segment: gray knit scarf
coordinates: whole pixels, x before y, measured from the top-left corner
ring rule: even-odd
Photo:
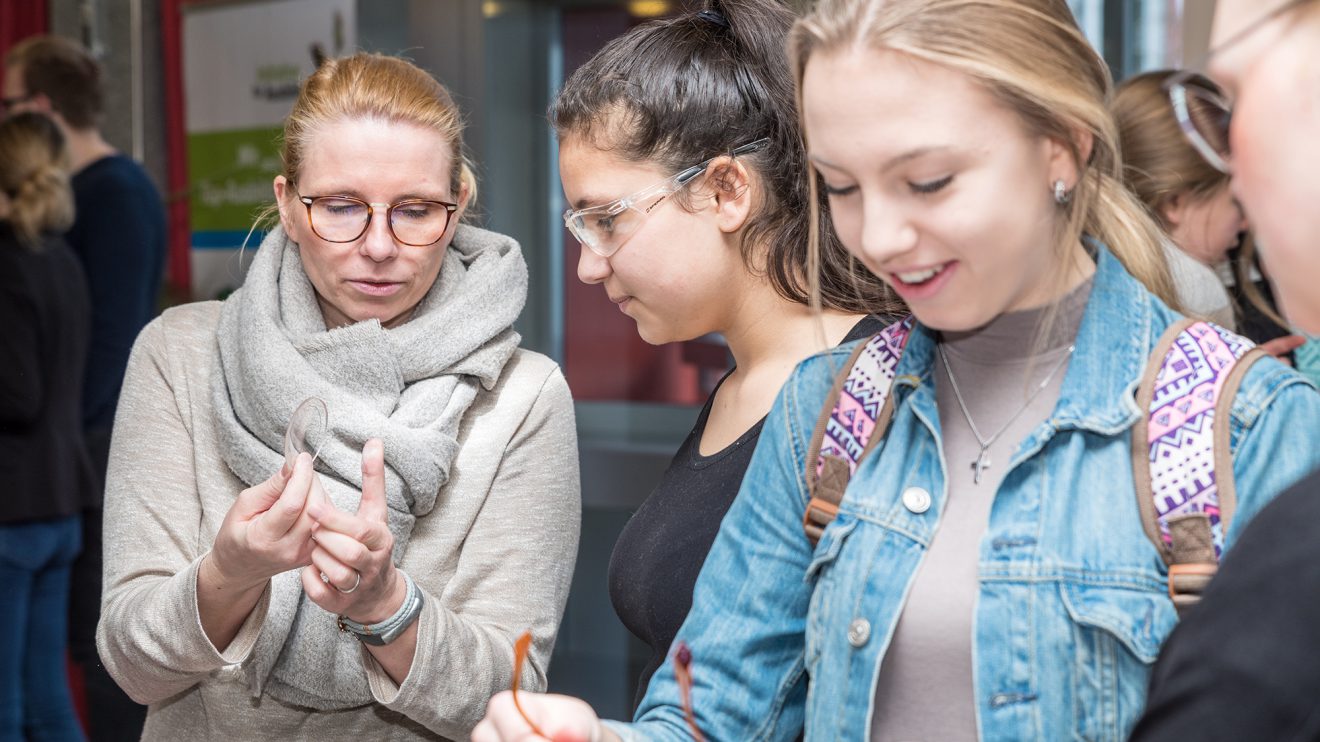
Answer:
[[[461,419],[481,387],[491,389],[520,340],[512,326],[527,298],[527,269],[517,244],[511,238],[461,225],[445,255],[438,278],[409,321],[390,330],[373,320],[327,331],[313,288],[303,269],[298,247],[277,228],[263,240],[241,289],[224,302],[218,332],[219,372],[212,387],[223,458],[236,475],[250,486],[269,478],[282,464],[283,434],[293,410],[307,397],[316,396],[328,403],[329,430],[306,441],[319,455],[316,466],[331,502],[344,511],[354,512],[360,499],[362,445],[373,436],[384,442],[389,527],[395,539],[393,558],[399,564],[416,519],[432,511],[460,444],[457,438]],[[335,618],[304,595],[297,569],[273,577],[269,610],[246,670],[251,695],[268,694],[281,701],[322,710],[354,708],[373,702],[356,638],[338,631]]]

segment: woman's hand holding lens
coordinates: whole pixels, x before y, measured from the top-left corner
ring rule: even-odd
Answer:
[[[315,543],[311,553],[311,564],[303,570],[302,581],[305,591],[312,601],[327,611],[366,624],[378,623],[392,616],[403,604],[406,594],[406,584],[392,562],[393,535],[388,529],[382,442],[372,439],[364,445],[362,462],[363,480],[362,497],[356,514],[345,513],[335,508],[324,495],[309,506],[308,513],[316,524],[312,537]]]
[[[208,562],[218,585],[239,589],[256,587],[275,575],[310,563],[314,544],[310,539],[315,524],[305,510],[310,497],[315,502],[313,486],[319,487],[312,466],[312,457],[304,452],[298,456],[292,471],[283,468],[266,481],[242,491],[228,512],[218,532]]]
[[[517,709],[512,691],[503,691],[492,698],[488,705],[486,716],[472,732],[471,739],[475,742],[525,742],[549,740],[553,742],[605,742],[618,738],[606,730],[590,705],[579,699],[567,696],[551,694],[519,693],[518,698],[522,708]],[[535,723],[543,735],[534,733],[528,719]]]

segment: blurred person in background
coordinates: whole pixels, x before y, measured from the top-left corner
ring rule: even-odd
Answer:
[[[1202,296],[1190,296],[1180,291],[1186,310],[1229,329],[1237,329],[1229,294],[1219,282],[1214,269],[1225,260],[1229,250],[1237,245],[1240,233],[1246,229],[1246,221],[1228,189],[1228,178],[1204,163],[1180,133],[1162,84],[1173,72],[1159,71],[1136,76],[1118,85],[1112,107],[1119,126],[1125,181],[1168,234],[1177,250],[1169,252],[1170,266],[1176,277],[1180,273],[1196,274],[1210,290]]]
[[[165,214],[159,194],[143,168],[107,142],[99,129],[105,98],[101,67],[89,52],[71,40],[54,36],[35,36],[18,43],[6,54],[3,96],[12,111],[35,110],[51,116],[68,141],[76,219],[66,238],[83,266],[92,302],[92,333],[82,398],[82,418],[89,451],[103,491],[113,421],[131,347],[139,332],[156,314],[166,250]],[[70,644],[73,658],[83,671],[93,740],[131,739],[140,735],[145,708],[131,702],[108,676],[96,656],[94,635],[99,613],[102,584],[101,499],[99,495],[84,515],[84,552],[75,565],[70,618]]]
[[[1200,314],[1225,327],[1240,332],[1274,355],[1285,357],[1306,339],[1278,328],[1258,306],[1266,300],[1257,287],[1260,275],[1252,276],[1254,246],[1243,234],[1249,225],[1229,186],[1230,177],[1207,162],[1182,133],[1165,85],[1179,73],[1173,69],[1142,73],[1119,84],[1112,107],[1119,127],[1126,183],[1162,226],[1180,252],[1170,255],[1173,271],[1194,272],[1208,278],[1215,274],[1232,278],[1234,296],[1218,287],[1198,302],[1188,302],[1193,313],[1200,304]],[[1188,75],[1187,84],[1220,96],[1218,87],[1203,75]],[[1237,263],[1229,256],[1240,253]]]
[[[0,480],[5,484],[0,508],[0,610],[7,619],[0,645],[0,740],[83,740],[64,672],[71,568],[81,546],[81,512],[97,495],[97,483],[83,438],[79,407],[90,332],[89,298],[78,261],[61,236],[74,217],[63,138],[55,124],[38,113],[21,113],[0,121],[0,318]]]
[[[1320,471],[1285,491],[1247,526],[1198,605],[1172,633],[1153,671],[1146,712],[1132,736],[1137,742],[1188,740],[1320,740],[1320,536]],[[1208,95],[1186,77],[1169,83],[1172,101],[1195,99],[1219,111],[1217,115],[1193,118],[1185,106],[1178,113],[1190,141],[1207,160],[1232,177],[1232,191],[1242,204],[1259,240],[1262,258],[1284,316],[1300,334],[1320,336],[1320,130],[1320,0],[1218,0],[1207,74],[1222,88],[1224,96]],[[1320,431],[1310,427],[1291,430],[1295,439],[1317,445]]]

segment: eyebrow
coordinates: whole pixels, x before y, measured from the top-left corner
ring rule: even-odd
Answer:
[[[607,205],[619,200],[622,197],[604,198],[593,195],[589,195],[578,199],[573,203],[573,210],[578,211],[590,208]]]
[[[885,172],[905,163],[930,154],[946,152],[952,149],[947,146],[927,146],[916,148],[890,158],[881,165],[880,171]],[[808,158],[813,162],[834,170],[845,171],[843,167],[813,153],[809,153]]]
[[[362,192],[354,188],[331,188],[319,189],[313,196],[326,196],[330,195],[349,196],[365,201],[371,201]],[[406,192],[391,199],[390,203],[395,203],[412,200],[446,201],[448,197],[440,194],[427,194],[420,192]],[[300,195],[309,195],[300,191]]]

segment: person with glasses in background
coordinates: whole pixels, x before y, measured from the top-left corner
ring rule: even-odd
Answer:
[[[578,279],[599,286],[637,326],[641,338],[653,344],[687,341],[715,332],[726,340],[735,365],[717,384],[693,427],[656,486],[619,535],[608,567],[609,595],[621,621],[651,649],[636,690],[639,702],[690,610],[694,583],[751,459],[773,400],[795,365],[815,351],[878,333],[888,322],[871,314],[896,311],[901,305],[877,278],[855,270],[824,215],[812,217],[808,188],[799,175],[804,156],[792,96],[792,82],[782,48],[795,14],[779,0],[713,0],[697,11],[640,26],[611,42],[567,79],[550,110],[560,140],[559,169],[568,203],[566,225],[581,244]],[[822,312],[810,308],[807,248],[813,221],[826,247],[821,258]]]
[[[1320,463],[1320,447],[1296,432],[1320,427],[1320,395],[1292,369],[1256,353],[1214,428],[1231,445],[1216,474],[1229,509],[1229,474],[1238,494],[1231,525],[1214,526],[1222,499],[1205,484],[1203,459],[1170,469],[1158,487],[1137,472],[1153,451],[1177,462],[1183,448],[1208,453],[1211,442],[1178,423],[1207,421],[1190,410],[1213,395],[1227,347],[1250,344],[1211,328],[1169,352],[1184,325],[1160,248],[1161,232],[1123,182],[1108,68],[1080,30],[1065,0],[822,0],[794,27],[789,44],[810,168],[802,176],[824,187],[838,238],[863,266],[906,300],[914,316],[861,346],[877,361],[851,380],[851,398],[879,408],[878,391],[887,390],[888,427],[876,415],[869,456],[841,459],[860,413],[836,386],[853,348],[825,351],[797,366],[767,418],[759,445],[695,586],[692,610],[677,637],[687,646],[656,673],[632,724],[602,723],[580,700],[530,694],[496,696],[473,740],[530,740],[533,723],[553,739],[687,740],[693,724],[714,740],[921,740],[1115,740],[1125,738],[1142,712],[1150,666],[1176,622],[1180,583],[1162,556],[1233,549],[1238,532],[1269,500]],[[811,503],[837,479],[847,482],[813,544],[802,521]],[[844,430],[826,457],[812,448],[823,418]],[[1167,367],[1158,404],[1135,399]],[[1164,506],[1159,525],[1141,515]]]
[[[573,408],[565,380],[550,359],[520,349],[513,325],[523,307],[529,277],[517,242],[462,223],[477,191],[464,151],[460,113],[443,85],[408,61],[366,53],[326,61],[304,82],[283,130],[282,172],[274,178],[276,225],[256,252],[241,289],[222,302],[195,303],[168,310],[142,332],[130,361],[113,440],[106,504],[106,594],[96,640],[106,667],[132,698],[148,705],[145,739],[465,739],[494,692],[510,686],[515,639],[526,628],[534,635],[525,687],[541,690],[577,555],[580,501]],[[312,398],[329,414],[308,426],[293,413]]]
[[[97,480],[84,441],[79,404],[90,338],[90,300],[78,260],[61,235],[74,220],[74,200],[69,184],[67,151],[59,127],[44,115],[28,111],[0,120],[0,318],[0,480],[5,484],[0,501],[0,610],[7,619],[0,645],[0,741],[46,740],[75,742],[84,738],[75,713],[66,674],[67,620],[72,566],[82,547],[81,512],[98,497]]]
[[[1228,251],[1236,246],[1247,223],[1228,189],[1228,178],[1204,162],[1179,131],[1162,84],[1173,72],[1155,70],[1124,81],[1116,90],[1112,106],[1118,124],[1124,163],[1124,180],[1168,234],[1166,254],[1176,283],[1179,276],[1197,276],[1196,286],[1206,288],[1200,295],[1180,289],[1179,295],[1187,312],[1213,321],[1226,328],[1236,330],[1236,321],[1230,297],[1215,269],[1226,260]]]
[[[102,591],[102,493],[116,408],[133,342],[144,326],[157,314],[166,254],[166,218],[159,192],[142,166],[107,142],[99,128],[106,99],[102,67],[90,52],[72,40],[55,36],[34,36],[19,42],[6,53],[3,93],[6,112],[35,111],[49,116],[60,128],[68,144],[76,217],[65,237],[82,264],[92,302],[92,335],[81,398],[84,433],[98,480],[97,495],[83,514],[84,549],[74,566],[69,621],[71,658],[80,669],[87,700],[89,733],[93,741],[132,739],[140,735],[146,709],[125,697],[96,658],[95,635]]]
[[[1152,674],[1147,711],[1133,734],[1133,740],[1320,740],[1320,506],[1320,470],[1279,496],[1244,530],[1199,604],[1172,634]],[[1208,96],[1188,73],[1167,86],[1182,128],[1207,161],[1232,177],[1232,188],[1251,221],[1281,309],[1299,333],[1320,335],[1320,82],[1320,0],[1262,3],[1257,0],[1218,0],[1207,73],[1225,92],[1202,106],[1187,105],[1193,99]],[[1289,435],[1314,447],[1320,446],[1320,430],[1309,426],[1290,430]],[[1214,116],[1193,115],[1198,110],[1218,112]]]
[[[1119,128],[1126,183],[1166,231],[1177,250],[1169,253],[1172,272],[1203,275],[1215,292],[1204,295],[1213,302],[1184,300],[1187,310],[1241,333],[1271,354],[1292,361],[1292,353],[1306,338],[1289,333],[1265,295],[1252,279],[1256,253],[1255,242],[1245,231],[1248,225],[1240,204],[1230,191],[1230,176],[1208,162],[1182,132],[1166,85],[1178,75],[1186,89],[1198,91],[1184,100],[1193,108],[1192,117],[1214,115],[1220,88],[1202,75],[1187,76],[1175,70],[1157,70],[1136,75],[1118,86],[1112,106]],[[1233,286],[1233,299],[1220,282],[1219,274]],[[1308,370],[1295,363],[1304,374]]]

